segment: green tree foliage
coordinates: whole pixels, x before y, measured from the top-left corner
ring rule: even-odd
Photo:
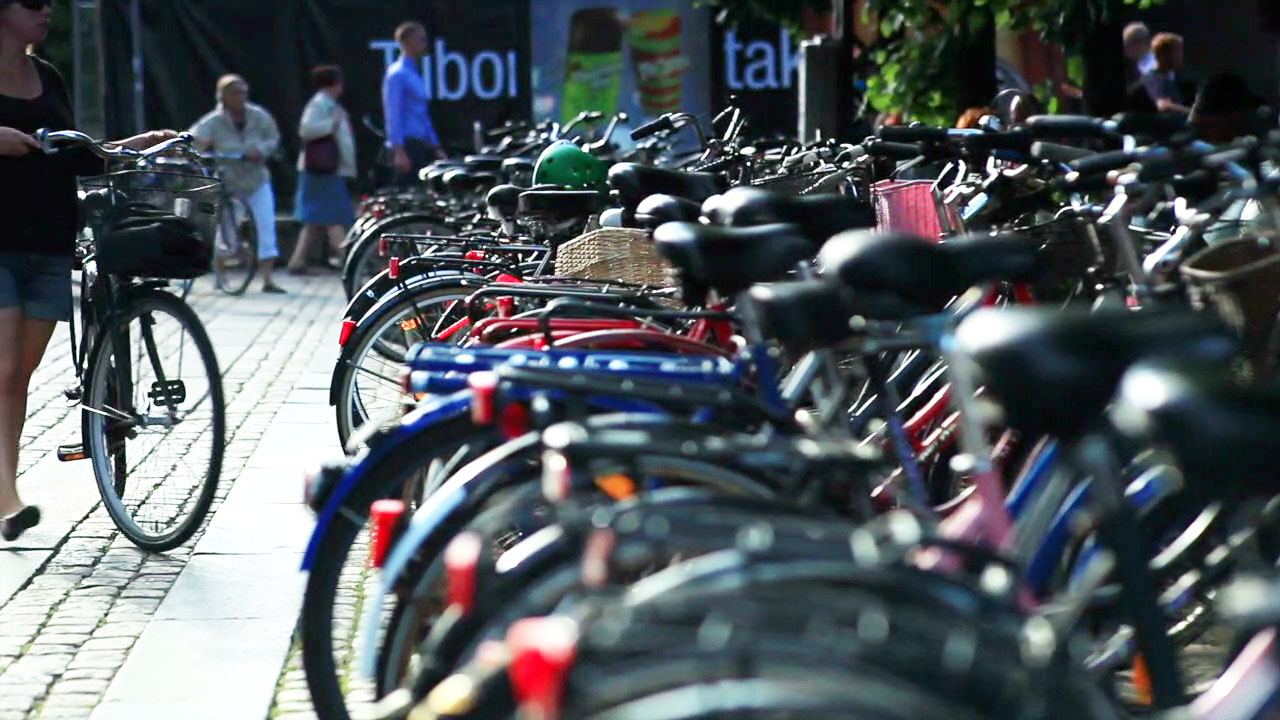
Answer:
[[[950,125],[962,109],[955,104],[959,85],[965,80],[954,72],[966,40],[993,23],[1019,31],[1036,30],[1048,41],[1061,44],[1068,51],[1068,71],[1073,81],[1082,84],[1084,72],[1080,54],[1087,33],[1127,7],[1147,8],[1164,0],[867,0],[867,13],[859,22],[877,21],[880,38],[872,54],[880,73],[868,78],[868,99],[875,110],[903,112],[914,120]],[[793,28],[798,28],[804,3],[818,11],[830,11],[832,0],[807,0],[803,3],[784,0],[710,0],[712,4],[726,9],[730,18],[750,13],[772,19]]]

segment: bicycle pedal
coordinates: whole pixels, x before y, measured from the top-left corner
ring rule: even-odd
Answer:
[[[62,445],[57,448],[57,456],[59,461],[67,462],[86,459],[90,456],[82,443],[75,443],[73,444]]]

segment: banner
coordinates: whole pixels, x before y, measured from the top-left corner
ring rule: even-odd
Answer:
[[[704,116],[710,112],[710,80],[709,59],[710,13],[705,7],[695,7],[692,0],[536,0],[531,6],[533,110],[534,118],[567,121],[583,110],[598,110],[607,114],[622,111],[630,115],[630,128],[666,112],[682,111]],[[626,140],[620,132],[614,140]]]
[[[761,20],[748,20],[735,27],[716,27],[713,72],[715,80],[713,97],[716,108],[727,105],[730,97],[736,97],[748,120],[747,133],[761,135],[782,134],[794,136],[798,126],[798,94],[799,44],[786,30],[775,24]]]
[[[430,91],[432,120],[444,143],[461,152],[472,150],[472,123],[478,119],[489,128],[510,119],[528,119],[530,106],[529,61],[529,0],[488,0],[468,3],[440,0],[139,0],[146,126],[185,129],[215,105],[214,86],[220,74],[241,73],[251,85],[251,100],[270,111],[281,128],[283,156],[272,172],[282,200],[290,197],[299,144],[296,125],[313,91],[308,72],[317,64],[332,63],[343,67],[347,86],[341,101],[354,122],[361,174],[371,169],[382,143],[376,134],[362,126],[365,117],[382,128],[381,84],[385,68],[398,55],[392,35],[396,26],[407,18],[424,22],[432,39],[423,74]],[[113,137],[133,133],[132,86],[132,39],[129,22],[131,0],[102,0],[102,15],[108,128]]]

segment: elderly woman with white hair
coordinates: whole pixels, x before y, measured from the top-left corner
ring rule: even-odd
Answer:
[[[221,77],[217,84],[217,107],[199,120],[190,130],[198,145],[221,155],[243,155],[241,160],[218,159],[221,177],[228,190],[245,201],[252,214],[257,232],[259,273],[263,279],[263,292],[286,293],[284,289],[274,283],[272,271],[279,253],[275,221],[276,211],[270,175],[265,162],[279,147],[280,135],[276,122],[264,108],[248,101],[249,86],[242,76],[231,74]]]

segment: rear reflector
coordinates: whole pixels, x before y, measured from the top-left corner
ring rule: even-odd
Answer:
[[[444,561],[447,579],[447,604],[458,609],[465,614],[471,611],[475,603],[477,580],[477,569],[482,555],[485,551],[484,543],[480,535],[474,532],[465,532],[452,539],[445,552]]]
[[[378,244],[379,257],[386,257],[389,252],[389,240],[385,237],[380,237]]]
[[[400,275],[400,258],[395,256],[394,256],[389,259],[388,266],[388,273],[390,278],[394,280],[398,279]]]
[[[370,512],[371,531],[369,565],[376,568],[381,568],[387,554],[395,540],[396,526],[407,509],[404,501],[393,499],[384,499],[373,502]]]
[[[578,635],[576,624],[567,617],[536,617],[522,619],[513,624],[507,633],[507,645],[512,657],[508,669],[514,694],[521,708],[533,717],[551,719],[559,717],[565,681],[575,659]]]
[[[487,371],[471,373],[468,377],[468,384],[472,392],[471,413],[472,421],[478,425],[490,425],[495,421],[496,413],[496,398],[499,379],[495,373]]]
[[[340,347],[344,347],[348,341],[356,326],[356,321],[348,318],[343,320],[341,326],[339,343]]]

